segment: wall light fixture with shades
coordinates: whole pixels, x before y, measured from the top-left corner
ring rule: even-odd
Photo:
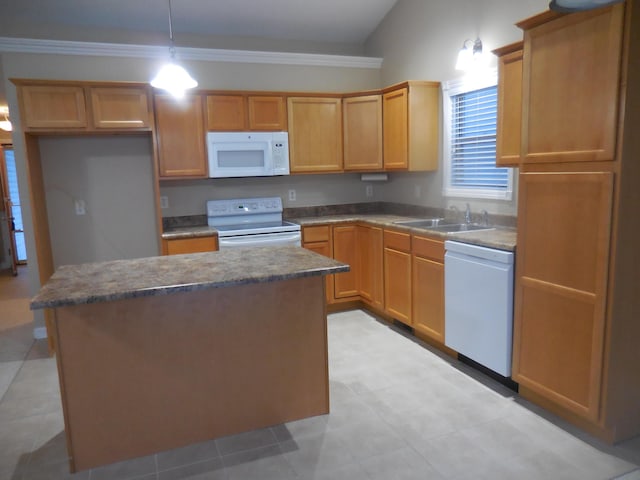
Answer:
[[[455,70],[460,70],[467,71],[483,64],[483,48],[482,41],[478,38],[474,41],[467,39],[463,42],[463,45],[458,54]]]
[[[9,114],[9,110],[7,106],[0,106],[0,115],[3,117],[0,117],[0,129],[6,131],[12,131],[12,126],[11,121],[10,121],[8,116]]]

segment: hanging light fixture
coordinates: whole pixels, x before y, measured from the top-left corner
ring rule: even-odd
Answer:
[[[468,71],[481,64],[483,59],[483,47],[480,39],[476,38],[475,42],[467,38],[463,43],[463,45],[458,54],[456,65],[456,70]]]
[[[4,106],[0,108],[0,114],[4,114],[4,120],[0,120],[0,129],[2,130],[11,132],[12,130],[12,124],[8,117],[8,113],[9,113],[8,107]]]
[[[606,6],[624,1],[625,0],[552,0],[549,5],[549,9],[564,13],[568,13],[593,9]]]
[[[186,90],[197,87],[198,83],[183,67],[178,64],[175,59],[175,50],[173,34],[172,21],[171,0],[168,0],[169,21],[170,53],[170,62],[164,65],[150,83],[153,87],[165,90],[175,97],[179,98],[183,97]]]

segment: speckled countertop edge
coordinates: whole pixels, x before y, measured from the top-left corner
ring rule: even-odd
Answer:
[[[291,218],[287,220],[306,226],[360,222],[370,225],[402,231],[413,234],[448,240],[452,240],[492,248],[509,251],[515,251],[516,245],[516,229],[510,227],[494,226],[489,230],[485,230],[451,233],[440,232],[426,228],[418,228],[395,223],[405,221],[416,220],[418,218],[384,214],[364,214],[360,215],[330,215],[322,217]]]
[[[165,256],[61,266],[30,302],[30,309],[52,308],[142,297],[258,283],[262,283],[349,271],[348,265],[302,248],[292,247],[260,247],[181,255]]]
[[[399,215],[366,213],[367,214],[347,214],[292,218],[286,220],[305,226],[328,224],[351,223],[358,222],[381,227],[404,231],[416,235],[424,235],[445,240],[453,240],[476,245],[510,251],[515,251],[516,245],[516,229],[511,227],[493,226],[491,230],[487,230],[451,233],[446,233],[428,229],[412,227],[395,223],[403,221],[417,220],[419,218]],[[167,240],[171,239],[188,238],[217,235],[217,229],[205,225],[198,227],[181,227],[163,233],[162,238]]]

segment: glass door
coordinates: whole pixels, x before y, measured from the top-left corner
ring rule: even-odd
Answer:
[[[0,160],[2,172],[2,188],[3,202],[5,217],[9,232],[10,251],[13,273],[17,273],[17,264],[26,264],[27,258],[24,231],[21,210],[14,151],[11,145],[0,147]]]

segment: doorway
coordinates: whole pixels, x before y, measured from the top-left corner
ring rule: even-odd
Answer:
[[[11,145],[3,145],[0,149],[0,170],[2,197],[3,198],[2,205],[4,212],[4,222],[8,231],[9,241],[9,253],[14,275],[17,273],[17,265],[27,263],[27,257],[24,230],[22,218],[19,191],[14,151]]]

